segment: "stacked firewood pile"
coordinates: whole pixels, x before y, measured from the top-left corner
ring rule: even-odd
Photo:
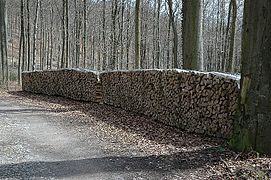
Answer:
[[[23,73],[23,90],[26,91],[50,95],[59,95],[77,100],[99,102],[117,107],[153,118],[165,124],[183,129],[187,131],[219,137],[228,137],[232,131],[233,121],[233,117],[236,113],[238,93],[239,91],[237,77],[219,73],[205,73],[193,71],[171,70],[152,70],[130,71],[121,71],[103,72],[99,74],[97,72],[74,69],[65,69],[53,71],[44,71]]]
[[[233,122],[233,116],[236,112],[238,91],[239,91],[237,80],[217,74],[172,70],[144,70],[142,71],[118,71],[101,73],[100,77],[103,88],[104,96],[104,103],[151,117],[165,124],[181,128],[190,132],[194,132],[219,137],[227,137],[231,133]]]
[[[64,70],[46,71],[24,72],[22,76],[23,86],[23,90],[25,91],[42,94],[63,96],[69,98],[76,100],[89,101],[98,102],[103,99],[101,99],[101,88],[98,88],[99,84],[98,80],[97,73],[93,71],[80,70],[76,69],[62,69]]]

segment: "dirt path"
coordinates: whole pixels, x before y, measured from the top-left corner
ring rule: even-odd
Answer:
[[[9,93],[2,92],[0,96],[0,179],[83,179],[213,179],[231,176],[224,172],[231,165],[229,160],[237,155],[223,147],[221,139],[203,138],[185,133],[172,128],[166,127],[147,118],[133,115],[119,109],[97,104],[79,102],[53,97],[33,95],[19,92]]]

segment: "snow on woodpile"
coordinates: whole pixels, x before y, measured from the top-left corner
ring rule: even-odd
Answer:
[[[239,76],[214,72],[206,72],[179,70],[144,70],[122,71],[99,72],[81,69],[63,69],[63,70],[28,72],[23,73],[23,90],[26,91],[50,95],[58,95],[78,100],[100,102],[153,118],[159,122],[191,132],[219,137],[228,137],[232,131],[233,117],[235,115],[237,106],[237,99],[239,90],[238,85],[240,78]]]
[[[22,76],[23,90],[25,91],[42,94],[51,95],[55,95],[62,96],[77,100],[97,102],[100,97],[96,97],[101,93],[97,91],[97,86],[99,86],[97,75],[96,71],[91,71],[76,69],[64,69],[60,70],[50,70],[42,71],[28,72],[24,72]]]
[[[163,123],[189,131],[218,137],[228,137],[231,133],[233,121],[233,116],[236,112],[238,91],[239,91],[238,84],[239,79],[230,75],[224,74],[197,72],[199,71],[171,70],[143,70],[138,71],[117,71],[101,73],[100,78],[103,89],[104,103],[151,117]]]

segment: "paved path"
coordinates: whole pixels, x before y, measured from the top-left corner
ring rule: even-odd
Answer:
[[[71,117],[66,117],[55,112],[38,107],[32,106],[20,105],[14,101],[9,99],[0,97],[0,179],[179,179],[180,170],[178,170],[181,161],[176,162],[172,161],[167,156],[166,158],[154,156],[144,156],[140,151],[133,147],[118,155],[109,153],[104,150],[107,143],[113,143],[100,139],[91,131],[89,127],[82,124],[74,124],[70,122]],[[189,169],[182,175],[189,174]],[[171,165],[171,170],[166,169]]]

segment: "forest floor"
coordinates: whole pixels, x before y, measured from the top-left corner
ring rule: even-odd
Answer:
[[[200,136],[187,133],[174,128],[162,125],[149,118],[136,115],[114,107],[88,102],[75,101],[63,98],[32,94],[18,91],[8,92],[0,89],[0,178],[30,178],[79,179],[271,179],[271,158],[254,152],[246,153],[236,153],[228,149],[225,145],[225,141],[221,139]]]

